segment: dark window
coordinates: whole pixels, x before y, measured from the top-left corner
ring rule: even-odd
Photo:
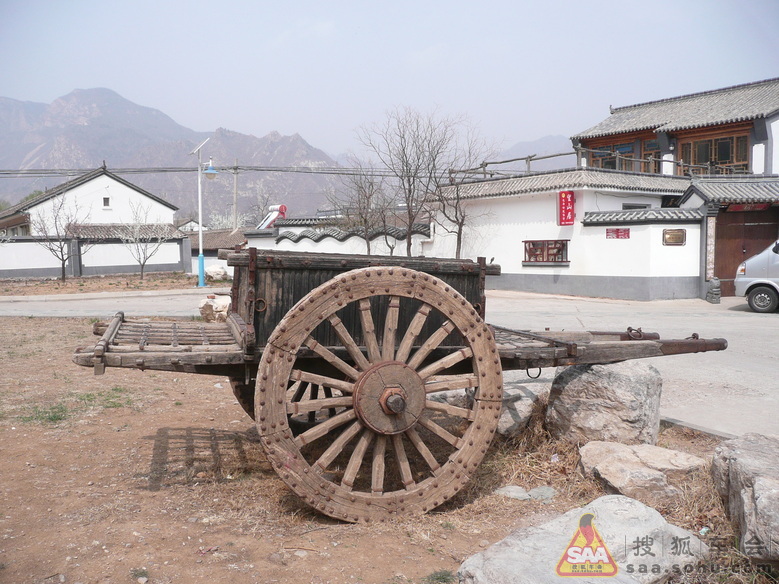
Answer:
[[[698,174],[712,173],[719,174],[748,171],[749,157],[749,141],[747,135],[739,136],[725,136],[717,138],[689,141],[681,143],[681,161],[683,165],[682,171]]]
[[[547,263],[562,264],[568,264],[567,252],[569,240],[530,240],[524,242],[525,252],[524,263],[529,264]]]
[[[110,198],[108,197],[103,197],[103,206],[105,207],[109,207],[110,205]]]
[[[590,153],[591,166],[598,168],[626,170],[633,170],[634,147],[633,143],[624,143],[614,145],[596,148]]]
[[[715,141],[716,147],[716,156],[717,154],[716,162],[719,164],[729,164],[733,162],[733,137],[718,139]]]

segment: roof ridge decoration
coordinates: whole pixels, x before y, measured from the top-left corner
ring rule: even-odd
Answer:
[[[327,238],[333,238],[340,242],[344,242],[352,237],[357,237],[362,238],[363,234],[361,229],[357,228],[346,230],[342,230],[336,227],[332,227],[322,230],[305,229],[299,233],[288,231],[281,233],[276,239],[277,243],[283,240],[287,239],[294,243],[298,243],[304,239],[308,239],[318,243]],[[393,226],[389,226],[385,229],[374,229],[368,232],[368,236],[371,240],[386,234],[391,236],[398,240],[402,240],[406,238],[408,230]],[[426,224],[421,224],[417,223],[412,225],[411,231],[411,235],[421,235],[426,237],[430,237],[430,226]]]

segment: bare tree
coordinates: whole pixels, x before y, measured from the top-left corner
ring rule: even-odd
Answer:
[[[246,215],[246,221],[255,228],[261,223],[267,214],[271,196],[271,192],[265,189],[262,184],[257,187],[257,194],[255,199]]]
[[[94,244],[79,240],[81,227],[88,218],[90,214],[81,212],[77,203],[67,204],[65,196],[60,196],[53,199],[51,209],[49,214],[38,211],[29,216],[32,234],[36,236],[34,241],[47,250],[60,262],[61,268],[60,280],[66,281],[66,266],[71,257],[79,253],[84,253]]]
[[[340,215],[342,225],[347,229],[356,230],[365,241],[367,254],[371,255],[371,238],[378,232],[383,230],[386,235],[387,219],[393,208],[392,201],[386,196],[384,177],[374,175],[367,167],[364,162],[353,156],[350,161],[351,172],[342,176],[343,189],[339,192],[331,193],[327,198],[335,211]]]
[[[234,216],[231,210],[224,213],[212,213],[209,217],[208,224],[210,229],[232,229],[234,220],[235,219],[239,228],[250,224],[253,219],[253,213],[238,213]]]
[[[478,216],[484,216],[483,212],[475,215],[464,197],[463,188],[466,180],[473,175],[474,171],[479,169],[482,162],[494,154],[494,149],[469,126],[464,133],[459,136],[453,149],[451,160],[455,166],[449,169],[449,186],[442,186],[434,193],[434,199],[437,205],[436,223],[446,232],[455,235],[456,239],[455,250],[455,259],[461,259],[463,238],[466,225]]]
[[[140,280],[144,279],[145,264],[159,251],[163,244],[171,240],[175,235],[175,228],[169,224],[148,223],[151,205],[144,206],[140,203],[129,202],[132,214],[132,222],[119,225],[117,230],[120,239],[140,267]]]
[[[358,130],[358,138],[378,159],[391,177],[397,201],[402,208],[398,220],[407,229],[406,249],[407,255],[411,255],[412,227],[428,210],[428,203],[447,174],[448,169],[453,168],[453,151],[459,127],[464,120],[460,117],[441,117],[434,113],[424,114],[408,107],[400,107],[388,112],[385,120],[380,124]]]

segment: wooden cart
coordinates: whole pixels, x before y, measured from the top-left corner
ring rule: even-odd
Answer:
[[[256,422],[263,448],[281,479],[309,505],[332,517],[348,521],[382,520],[394,515],[427,512],[453,497],[471,478],[491,443],[501,413],[502,369],[529,369],[586,363],[609,363],[628,359],[724,349],[728,345],[724,339],[661,340],[658,335],[631,328],[622,333],[516,331],[485,324],[485,276],[500,274],[499,266],[467,260],[316,254],[252,250],[219,253],[234,269],[231,312],[226,323],[132,320],[119,313],[110,322],[94,325],[99,341],[92,347],[77,349],[72,360],[101,374],[108,367],[167,370],[228,376],[239,404]],[[436,398],[436,393],[463,389],[470,398],[466,408]]]

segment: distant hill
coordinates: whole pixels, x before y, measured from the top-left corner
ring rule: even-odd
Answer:
[[[260,138],[220,128],[211,133],[197,132],[184,127],[159,110],[135,104],[109,89],[88,89],[75,91],[48,104],[26,102],[0,97],[0,169],[93,169],[105,163],[109,171],[121,168],[196,168],[196,159],[188,154],[207,138],[211,139],[202,151],[204,162],[211,156],[216,166],[282,166],[336,166],[335,161],[322,151],[310,145],[300,135],[284,136],[274,132]],[[324,175],[290,173],[238,172],[238,211],[247,212],[258,200],[272,204],[286,204],[292,217],[312,214],[325,203],[327,192],[339,185],[336,178]],[[197,202],[197,180],[194,172],[178,173],[126,174],[124,178],[180,207],[182,216],[196,211]],[[234,175],[230,171],[221,173],[214,181],[204,181],[204,217],[232,214]],[[0,183],[0,198],[15,203],[34,190],[43,190],[65,182],[70,177],[47,177],[43,178],[4,178]]]
[[[531,141],[518,142],[498,155],[502,161],[517,158],[523,158],[534,154],[539,157],[553,154],[570,153],[569,155],[536,161],[531,161],[530,171],[544,171],[575,167],[575,156],[570,138],[559,135],[550,135]],[[527,166],[524,160],[495,167],[504,170],[509,169],[523,171],[527,171]]]

